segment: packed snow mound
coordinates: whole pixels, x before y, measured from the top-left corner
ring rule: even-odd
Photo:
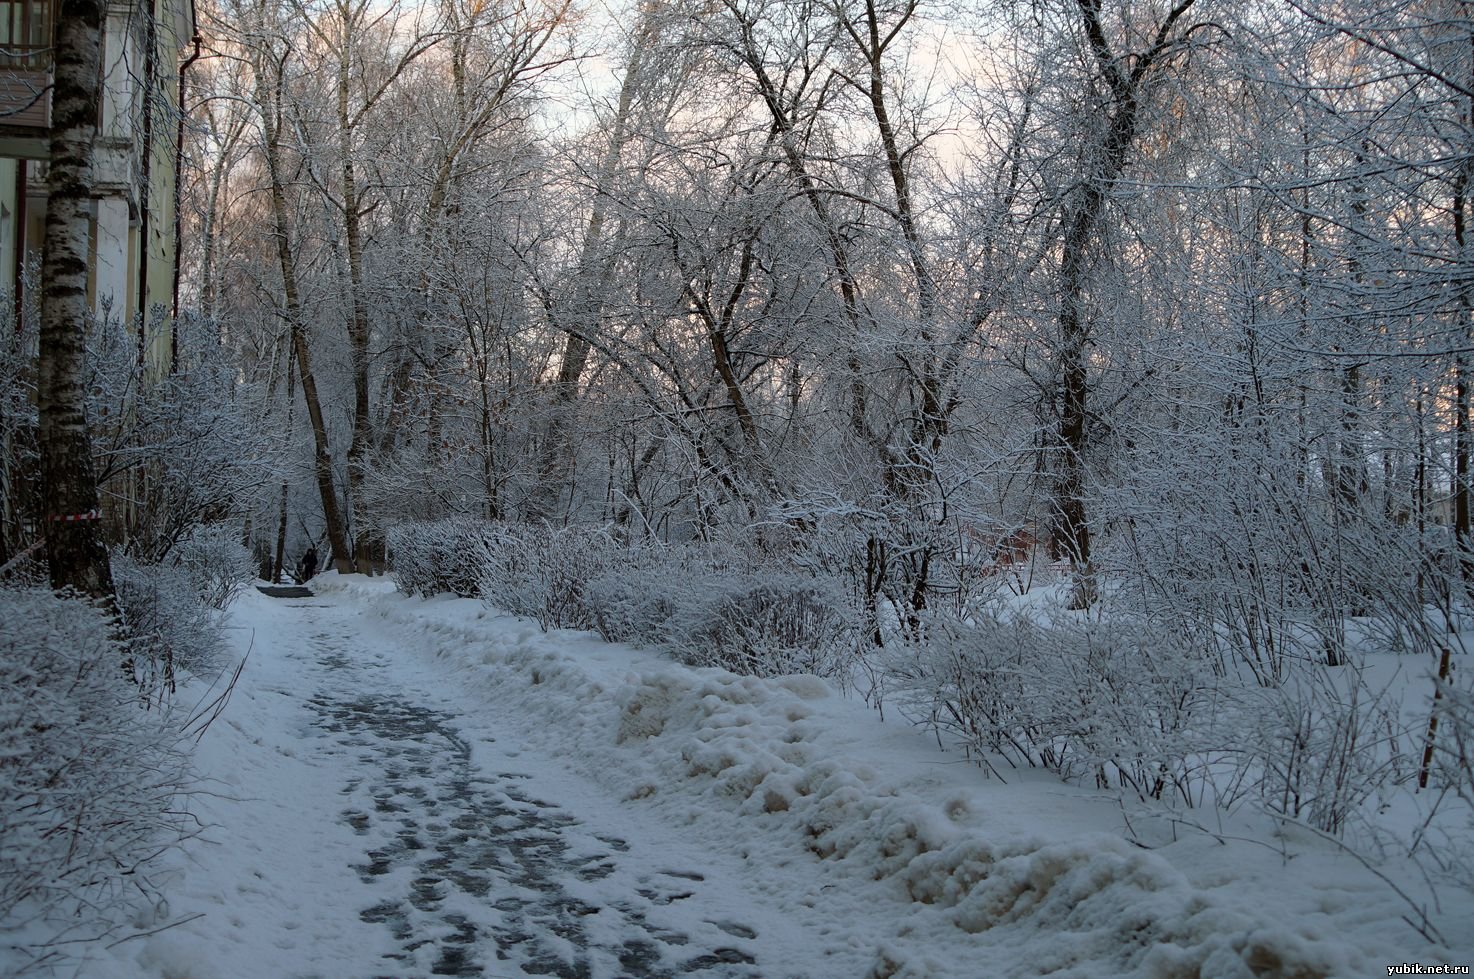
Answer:
[[[1213,904],[1165,860],[1135,850],[1119,838],[1099,837],[1060,844],[1000,847],[976,840],[961,840],[913,859],[901,873],[914,900],[945,905],[958,928],[975,933],[1011,926],[1015,932],[1036,933],[1030,944],[1044,952],[1035,962],[1043,974],[1090,974],[1108,962],[1122,974],[1157,977],[1240,976],[1310,977],[1336,974],[1348,969],[1344,958],[1324,943]]]
[[[1027,839],[995,843],[978,837],[985,827],[961,797],[940,805],[918,799],[861,765],[831,758],[816,750],[810,711],[795,686],[812,697],[815,677],[763,681],[748,677],[662,672],[645,675],[616,699],[620,706],[616,743],[643,740],[642,752],[655,762],[660,778],[643,782],[634,795],[695,790],[745,816],[779,815],[805,836],[812,854],[873,879],[895,879],[912,901],[945,909],[950,923],[971,934],[1003,928],[1033,934],[1029,946],[1049,948],[1049,959],[1035,962],[1041,973],[1097,975],[1107,962],[1114,974],[1159,977],[1313,977],[1345,972],[1349,966],[1335,946],[1223,907],[1195,890],[1171,863],[1106,833],[1054,845]]]
[[[1320,917],[1299,921],[1256,906],[1241,890],[1196,887],[1168,860],[1106,832],[1077,834],[1061,842],[1019,832],[1017,821],[994,820],[975,792],[948,790],[948,779],[870,763],[863,736],[845,741],[856,708],[816,677],[794,676],[766,680],[682,666],[573,632],[547,634],[494,617],[472,602],[416,601],[382,594],[375,600],[379,614],[422,633],[431,652],[480,676],[487,699],[499,708],[526,711],[529,742],[556,750],[590,775],[620,786],[627,800],[660,807],[682,822],[711,821],[717,845],[744,835],[719,829],[724,822],[756,820],[795,851],[808,850],[835,887],[855,878],[884,882],[898,902],[900,943],[880,941],[874,976],[928,975],[924,941],[905,942],[944,925],[956,937],[977,936],[981,950],[1028,949],[1026,959],[999,959],[980,975],[1295,977],[1350,975],[1364,972],[1377,950],[1357,947]],[[868,735],[921,740],[914,732],[876,722]],[[794,858],[786,853],[762,856],[780,867]],[[1049,824],[1050,812],[1038,812],[1040,826]]]

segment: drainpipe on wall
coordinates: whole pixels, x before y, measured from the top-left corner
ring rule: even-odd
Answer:
[[[23,330],[25,254],[27,234],[27,178],[28,160],[18,159],[16,168],[15,189],[16,202],[15,227],[13,235],[15,246],[14,277],[15,332],[18,336]]]
[[[142,154],[139,187],[139,236],[136,307],[139,318],[139,356],[140,368],[144,364],[150,313],[148,301],[149,243],[151,228],[151,195],[155,89],[157,81],[157,4],[152,2],[148,6],[146,26],[143,79],[143,126],[140,143]]]
[[[178,83],[178,109],[174,169],[174,244],[172,294],[172,312],[175,325],[172,340],[172,369],[177,369],[178,353],[178,332],[177,323],[180,312],[180,297],[182,254],[182,203],[183,157],[186,117],[186,72],[202,55],[202,39],[197,29],[192,37],[193,53],[180,65]],[[195,15],[193,1],[191,5],[192,21]]]

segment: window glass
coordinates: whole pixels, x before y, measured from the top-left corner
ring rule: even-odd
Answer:
[[[16,67],[43,68],[48,60],[47,54],[51,41],[50,0],[0,0],[0,64]]]

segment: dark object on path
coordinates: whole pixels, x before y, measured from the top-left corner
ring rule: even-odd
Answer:
[[[313,597],[314,593],[308,588],[301,586],[285,586],[257,585],[258,590],[269,597],[282,598],[306,598]]]
[[[318,561],[318,556],[314,545],[310,545],[302,558],[301,565],[302,574],[300,580],[304,583],[310,580],[314,575],[317,569]]]

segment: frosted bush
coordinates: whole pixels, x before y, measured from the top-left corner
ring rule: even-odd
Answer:
[[[266,409],[266,392],[242,375],[214,323],[187,315],[165,324],[156,308],[150,323],[109,314],[92,322],[86,350],[87,412],[94,449],[108,464],[99,474],[103,496],[125,496],[135,504],[124,515],[129,554],[145,562],[163,562],[203,522],[260,511],[265,487],[280,485],[290,455],[279,418]],[[162,376],[148,372],[137,354],[137,337],[162,329],[173,334],[178,357]]]
[[[1366,689],[1354,672],[1337,676],[1318,671],[1287,687],[1258,691],[1262,719],[1243,759],[1258,784],[1263,805],[1271,811],[1306,823],[1324,832],[1340,834],[1362,805],[1412,767],[1403,755],[1397,716]]]
[[[542,603],[542,597],[537,587],[533,539],[534,529],[518,525],[498,522],[483,524],[475,546],[476,576],[475,594],[496,608],[519,615],[535,616]]]
[[[818,579],[787,574],[711,576],[695,584],[671,619],[669,645],[691,664],[717,666],[739,673],[765,677],[794,673],[810,673],[830,677],[842,677],[852,664],[857,642],[856,619],[838,591]]]
[[[956,744],[983,760],[1000,757],[1016,766],[1048,768],[1065,778],[1093,777],[1099,784],[1122,784],[1141,797],[1197,804],[1203,797],[1210,774],[1211,747],[1233,740],[1225,716],[1217,711],[1218,683],[1204,657],[1172,635],[1142,622],[1103,622],[1070,618],[1043,622],[1021,617],[982,616],[966,624],[951,618],[931,621],[925,642],[893,653],[888,666],[895,695],[908,715],[952,737]]]
[[[620,555],[616,545],[602,529],[579,526],[558,529],[513,525],[499,525],[485,536],[479,590],[484,601],[503,610],[536,618],[543,629],[557,628],[589,629],[595,626],[595,614],[586,601],[586,585],[603,573]]]
[[[224,523],[194,527],[171,552],[172,563],[188,573],[201,600],[212,609],[224,610],[253,578],[256,571],[256,563],[250,551],[241,541],[237,529]]]
[[[1038,742],[1049,742],[1048,732],[1060,730],[1068,723],[1068,713],[1057,703],[1055,693],[1040,675],[1056,655],[1038,627],[1028,620],[985,618],[966,625],[951,619],[933,622],[928,643],[892,650],[886,666],[902,709],[915,720],[951,735],[964,751],[1000,753],[1014,763],[1029,766],[1048,763],[1048,749],[1035,748]]]
[[[0,288],[0,550],[7,560],[29,545],[36,537],[21,526],[20,515],[43,512],[39,474],[38,420],[36,389],[36,360],[38,316],[34,273],[27,270],[26,313],[17,324],[14,289]],[[29,581],[45,580],[46,574],[39,561],[24,559],[3,576],[4,583],[15,587],[23,578]]]
[[[806,672],[845,682],[856,662],[861,618],[837,586],[830,579],[775,570],[750,570],[752,562],[733,560],[734,553],[724,547],[713,554],[704,547],[651,545],[619,552],[619,560],[587,584],[583,596],[595,626],[606,639],[666,649],[689,663],[721,667],[739,673],[767,676]]]
[[[1433,732],[1430,785],[1443,791],[1439,797],[1460,808],[1461,812],[1448,822],[1458,830],[1443,829],[1438,832],[1438,839],[1423,838],[1421,842],[1434,860],[1440,875],[1470,889],[1474,889],[1474,687],[1465,671],[1456,671],[1454,677],[1443,686],[1442,695],[1431,705],[1436,719]]]
[[[179,747],[180,734],[169,711],[142,711],[137,687],[124,679],[125,652],[110,639],[107,618],[87,603],[39,589],[0,589],[0,692],[0,922],[43,942],[65,928],[73,939],[105,933],[128,897],[145,897],[146,875],[137,872],[183,830],[174,800],[185,781],[186,757]]]
[[[255,574],[254,559],[231,527],[221,524],[192,527],[158,564],[143,563],[128,555],[113,554],[111,561],[118,608],[123,613],[138,681],[148,690],[172,689],[176,671],[199,672],[213,666],[224,645],[224,611]]]
[[[448,593],[464,597],[475,597],[478,593],[478,583],[485,564],[484,538],[491,526],[484,521],[457,517],[435,521],[408,523],[391,528],[386,534],[391,562],[399,589],[407,594],[426,596]]]
[[[585,602],[592,616],[594,626],[607,641],[656,646],[663,644],[671,635],[670,622],[679,605],[678,583],[686,579],[672,579],[670,568],[633,566],[609,570],[588,582],[585,591]]]
[[[620,551],[602,529],[576,526],[558,529],[450,517],[444,520],[402,524],[388,531],[388,544],[399,589],[411,595],[455,594],[462,597],[476,597],[504,611],[536,618],[543,628],[594,628],[596,618],[584,599],[586,586],[614,562]]]
[[[224,644],[224,617],[220,609],[212,606],[201,592],[208,591],[219,597],[218,586],[203,583],[192,570],[182,564],[143,565],[124,555],[113,555],[111,562],[117,601],[125,619],[138,681],[151,691],[161,684],[172,687],[176,671],[199,672],[213,666]]]
[[[741,576],[753,565],[747,553],[727,545],[672,545],[646,543],[621,549],[603,573],[590,580],[585,588],[585,601],[594,620],[594,625],[607,640],[668,648],[678,637],[678,628],[673,621],[678,612],[700,604],[722,580]]]
[[[559,529],[500,523],[448,520],[399,526],[389,534],[401,590],[418,595],[447,590],[478,597],[497,609],[534,618],[545,628],[597,629],[605,639],[667,649],[686,661],[761,676],[806,672],[844,680],[855,661],[860,618],[840,590],[823,577],[760,569],[752,553],[728,546],[618,545],[602,528],[576,525]]]
[[[1220,653],[1226,666],[1265,686],[1279,685],[1309,665],[1344,665],[1350,656],[1346,626],[1348,618],[1373,618],[1382,631],[1397,632],[1408,604],[1422,606],[1423,597],[1410,598],[1439,579],[1422,561],[1426,545],[1415,527],[1373,506],[1353,506],[1327,495],[1325,487],[1304,479],[1289,446],[1262,445],[1246,434],[1233,439],[1180,439],[1166,459],[1157,459],[1108,500],[1107,513],[1132,529],[1101,549],[1100,560],[1121,570],[1121,594],[1158,621],[1195,634],[1195,641]],[[1202,472],[1215,472],[1215,479],[1202,481]]]
[[[912,718],[932,727],[987,764],[999,759],[1015,766],[1046,768],[1067,779],[1093,779],[1100,786],[1120,785],[1139,797],[1193,806],[1215,805],[1231,809],[1251,799],[1273,812],[1338,835],[1365,804],[1411,771],[1394,714],[1348,669],[1307,671],[1281,686],[1261,687],[1219,674],[1215,653],[1153,623],[1125,619],[1103,621],[990,616],[965,624],[952,620],[932,620],[926,643],[891,654],[892,695]]]

